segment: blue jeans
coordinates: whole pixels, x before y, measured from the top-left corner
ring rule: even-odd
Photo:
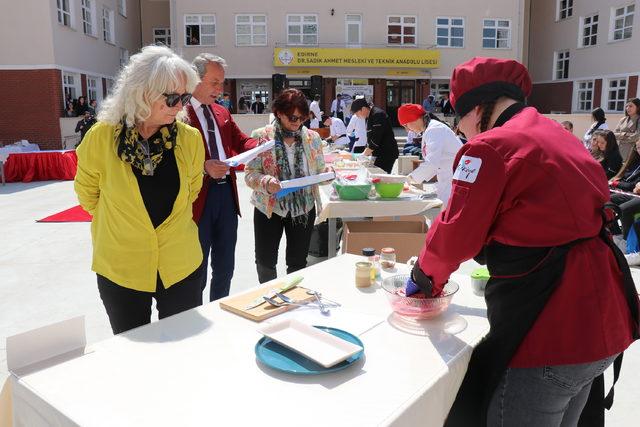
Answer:
[[[222,184],[211,183],[207,196],[205,207],[198,225],[199,231],[199,238],[203,253],[203,263],[206,267],[210,261],[212,272],[210,294],[210,302],[229,295],[231,282],[234,270],[238,220],[232,184],[229,182]],[[202,290],[206,285],[206,272],[205,279],[202,284]]]
[[[584,364],[548,366],[533,368],[507,368],[491,400],[488,410],[487,425],[491,427],[498,426],[527,426],[560,427],[576,426],[588,398],[593,380],[607,369],[618,355],[614,355],[598,361]]]

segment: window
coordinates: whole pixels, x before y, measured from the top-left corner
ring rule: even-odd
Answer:
[[[236,15],[236,46],[267,46],[267,28],[266,15]]]
[[[166,46],[171,46],[171,33],[170,28],[153,28],[153,44],[163,44]]]
[[[317,15],[287,15],[287,44],[292,45],[318,45],[318,20]]]
[[[599,15],[597,14],[587,16],[581,18],[580,27],[580,32],[579,47],[583,47],[594,46],[597,44],[597,39],[598,27]]]
[[[569,67],[570,51],[561,51],[559,52],[555,52],[555,66],[554,79],[567,79],[569,76]]]
[[[80,86],[79,88],[80,80],[80,76],[73,73],[63,72],[63,85],[64,99],[70,98],[75,101],[80,94]]]
[[[411,45],[415,46],[417,43],[416,35],[417,20],[416,16],[389,16],[387,19],[387,43],[390,45]]]
[[[96,35],[95,14],[95,0],[82,0],[81,2],[82,10],[83,30],[85,34],[94,36]]]
[[[121,16],[126,17],[127,15],[126,11],[127,5],[126,0],[118,0],[117,3],[118,12]]]
[[[438,47],[464,47],[464,18],[436,17],[436,41]]]
[[[632,4],[627,6],[613,9],[611,15],[611,25],[610,40],[614,41],[630,39],[632,35],[634,12],[635,6]]]
[[[510,44],[511,41],[510,36],[510,20],[492,19],[483,19],[483,34],[482,47],[488,49],[507,49],[511,47]]]
[[[129,59],[129,52],[127,49],[121,48],[120,49],[120,53],[119,57],[120,61],[120,66],[123,67],[126,65]]]
[[[593,95],[594,83],[591,79],[590,81],[582,81],[576,82],[577,87],[576,96],[576,110],[583,112],[591,112],[593,105]]]
[[[107,78],[106,81],[106,91],[107,95],[111,95],[113,91],[114,85],[115,87],[115,82],[113,79]]]
[[[347,46],[358,46],[361,44],[362,30],[362,16],[355,14],[346,14],[345,17],[345,26],[346,42]]]
[[[627,78],[621,78],[619,79],[611,79],[608,81],[607,96],[607,110],[612,111],[619,112],[623,112],[626,101],[627,95]]]
[[[430,85],[430,95],[433,95],[436,99],[437,100],[441,98],[445,93],[449,93],[449,83],[437,82],[432,82]]]
[[[113,10],[109,9],[110,8],[103,7],[102,15],[103,29],[103,40],[111,44],[115,43],[114,32],[114,14]]]
[[[216,24],[215,15],[185,15],[185,46],[215,46],[215,36]]]
[[[65,26],[71,27],[72,23],[71,4],[70,5],[71,0],[57,0],[57,19],[59,23]]]
[[[94,100],[101,101],[102,97],[101,78],[97,77],[87,76],[87,87],[88,101]]]
[[[557,0],[557,20],[563,20],[568,18],[572,16],[573,12],[573,0]]]

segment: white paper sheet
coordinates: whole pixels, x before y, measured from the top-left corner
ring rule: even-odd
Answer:
[[[281,181],[280,184],[282,189],[293,188],[298,188],[307,186],[330,180],[335,178],[335,172],[326,172],[320,174],[307,176],[293,179],[289,180]]]
[[[235,167],[241,164],[246,164],[248,163],[262,153],[271,149],[275,146],[275,140],[270,140],[252,149],[232,157],[226,159],[224,162],[231,167]]]

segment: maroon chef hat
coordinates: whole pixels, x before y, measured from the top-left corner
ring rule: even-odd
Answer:
[[[464,116],[476,106],[484,102],[494,100],[502,96],[506,96],[524,103],[525,98],[530,95],[532,86],[529,74],[525,66],[515,60],[480,57],[476,57],[454,68],[451,79],[450,101],[456,112],[460,117]]]

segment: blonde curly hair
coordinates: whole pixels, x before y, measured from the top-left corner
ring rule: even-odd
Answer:
[[[98,120],[112,124],[117,124],[124,120],[127,126],[132,127],[137,123],[143,122],[150,117],[152,104],[162,97],[162,93],[174,93],[183,82],[187,92],[191,93],[199,82],[199,78],[194,67],[166,46],[150,45],[145,47],[138,53],[132,56],[129,61],[122,69],[119,74],[112,93],[104,102],[98,116]],[[182,110],[176,118],[181,120],[186,116]]]

